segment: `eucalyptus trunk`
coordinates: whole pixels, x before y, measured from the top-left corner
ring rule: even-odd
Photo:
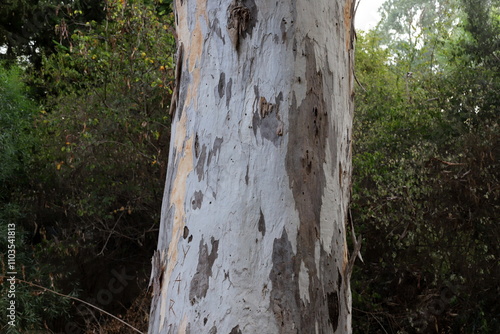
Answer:
[[[172,103],[172,129],[168,169],[157,252],[154,256],[151,282],[153,293],[149,333],[351,333],[350,264],[346,242],[346,228],[351,176],[351,128],[353,112],[352,39],[353,0],[176,0],[175,11],[178,43],[177,84]]]

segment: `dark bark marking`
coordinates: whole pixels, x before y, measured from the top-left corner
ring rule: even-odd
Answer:
[[[182,67],[183,60],[184,48],[183,44],[181,43],[178,50],[175,71],[175,86],[172,95],[172,99],[170,105],[169,115],[172,117],[174,114],[176,110],[179,98],[179,89],[181,81]]]
[[[219,18],[215,18],[212,23],[211,26],[211,31],[214,31],[218,37],[222,40],[224,45],[225,45],[225,39],[223,35],[222,37],[222,31],[220,27],[220,23],[218,19]]]
[[[153,285],[153,296],[156,297],[160,294],[163,275],[166,265],[161,255],[161,251],[155,250],[153,256],[151,260],[152,264],[152,271],[149,282],[148,289],[150,289]]]
[[[339,160],[338,167],[338,172],[339,184],[342,188],[343,172],[342,166],[340,161]]]
[[[260,126],[259,126],[262,138],[266,139],[270,141],[277,147],[280,142],[280,138],[283,134],[283,125],[276,113],[274,113],[262,120]]]
[[[248,21],[250,20],[250,12],[248,8],[244,6],[241,0],[234,0],[228,8],[228,16],[227,27],[229,36],[231,40],[236,51],[239,51],[240,37],[247,28]]]
[[[232,95],[232,78],[230,78],[226,86],[226,107],[229,107],[229,103]]]
[[[279,110],[281,102],[283,101],[283,94],[280,90],[280,93],[276,96],[275,101],[277,108],[277,110]]]
[[[241,77],[242,82],[252,81],[251,77],[252,78],[255,72],[254,68],[255,62],[255,57],[251,57],[251,58],[247,60],[243,63],[242,78]]]
[[[279,109],[280,104],[283,99],[283,95],[281,91],[275,98],[275,103],[268,102],[266,98],[260,95],[259,97],[258,86],[254,86],[254,90],[258,104],[257,110],[255,110],[252,119],[252,127],[255,136],[257,133],[257,129],[260,128],[261,137],[272,142],[276,147],[280,143],[280,138],[283,134],[283,123],[280,118]]]
[[[327,297],[328,309],[329,319],[332,325],[334,331],[337,331],[336,330],[338,326],[340,310],[339,309],[339,301],[338,294],[336,291],[329,293],[328,292]]]
[[[217,334],[217,328],[218,327],[214,326],[209,330],[208,334]]]
[[[283,334],[294,333],[299,333],[300,323],[301,317],[299,311],[300,298],[298,295],[298,283],[297,279],[298,267],[295,256],[293,253],[292,247],[285,229],[283,229],[281,238],[275,238],[273,245],[273,251],[272,258],[273,266],[269,276],[272,283],[272,289],[270,295],[270,305],[279,326],[279,333]]]
[[[254,110],[252,120],[252,127],[255,137],[257,134],[257,129],[260,124],[259,112],[256,110]],[[254,85],[254,91],[256,100],[259,100],[260,96],[259,93],[259,89],[258,85]]]
[[[260,210],[260,216],[258,224],[258,231],[262,233],[262,236],[265,236],[266,230],[265,219],[262,210]]]
[[[249,164],[247,164],[245,179],[245,184],[248,185],[249,183]]]
[[[339,275],[339,265],[337,262],[337,257],[333,254],[327,254],[325,250],[321,248],[320,253],[320,268],[322,268],[322,277],[327,278],[324,283],[321,294],[321,295],[317,297],[321,300],[321,304],[319,305],[321,308],[320,313],[321,311],[323,321],[322,326],[326,328],[330,326],[329,323],[331,323],[330,318],[330,308],[328,302],[328,294],[335,294],[340,295],[344,292],[340,288],[342,284],[342,279]],[[339,312],[341,307],[339,303]],[[335,281],[338,284],[334,284]],[[338,299],[340,300],[340,296]]]
[[[223,138],[216,137],[215,141],[214,142],[212,150],[209,151],[207,162],[207,166],[210,166],[213,156],[214,158],[220,150],[221,146],[223,142]]]
[[[238,325],[234,327],[229,334],[242,334],[241,330],[239,329],[239,325]]]
[[[218,257],[218,247],[219,241],[211,237],[211,251],[209,255],[208,250],[208,245],[204,243],[203,237],[200,241],[199,260],[196,272],[193,277],[190,287],[189,299],[190,299],[192,306],[200,299],[205,297],[209,287],[209,279],[212,275],[212,267],[216,258]]]
[[[201,181],[204,175],[204,166],[207,156],[207,149],[205,144],[203,144],[202,147],[201,152],[199,155],[199,156],[196,167],[196,172],[198,177],[198,181]]]
[[[198,158],[199,156],[199,138],[197,133],[196,132],[195,139],[194,148],[195,158]]]
[[[300,221],[299,230],[297,236],[297,252],[295,262],[304,264],[309,276],[309,289],[310,303],[298,303],[296,311],[300,320],[300,333],[313,332],[317,321],[319,328],[329,328],[329,319],[330,309],[327,297],[329,293],[338,293],[334,284],[336,276],[336,267],[333,260],[334,256],[327,254],[321,247],[320,254],[320,273],[315,264],[315,246],[320,237],[321,224],[320,215],[326,181],[324,166],[327,143],[335,140],[331,130],[329,112],[332,107],[323,94],[326,89],[322,71],[317,69],[313,41],[306,39],[302,50],[298,50],[297,57],[301,52],[306,58],[305,76],[301,80],[306,87],[306,97],[300,102],[293,93],[289,113],[289,127],[287,131],[289,138],[286,160],[286,169]],[[299,44],[294,41],[293,49]],[[294,272],[297,277],[300,268]],[[336,146],[331,149],[335,150]]]
[[[342,283],[342,276],[340,271],[338,267],[337,270],[337,291],[341,291]]]
[[[275,44],[279,44],[280,40],[279,36],[277,35],[279,34],[274,34],[273,39],[273,41]]]
[[[192,208],[193,210],[200,209],[202,205],[204,195],[203,194],[201,191],[195,191],[195,192],[191,200]]]
[[[191,81],[191,75],[187,69],[182,72],[182,80],[180,83],[179,92],[178,90],[179,97],[177,101],[178,107],[176,108],[175,115],[176,115],[178,119],[180,119],[182,115],[184,105],[186,100],[188,89],[188,87]]]
[[[183,239],[184,239],[188,238],[189,234],[189,228],[186,226],[184,226],[183,233]]]
[[[218,88],[219,98],[223,99],[221,98],[224,96],[225,90],[225,73],[221,71],[219,79]]]
[[[314,252],[316,237],[313,229],[319,230],[320,224],[320,213],[322,205],[322,198],[326,181],[323,169],[326,154],[325,149],[329,134],[328,123],[328,109],[323,94],[323,76],[321,71],[317,71],[313,45],[311,41],[305,41],[305,53],[307,54],[306,73],[307,93],[305,98],[298,106],[295,96],[293,96],[289,119],[289,142],[286,160],[286,167],[296,205],[298,210],[301,223],[299,235],[299,243],[304,252]]]
[[[284,18],[283,18],[280,25],[280,28],[282,36],[281,35],[282,43],[284,43],[287,39],[287,30],[286,26],[287,24],[287,20]]]

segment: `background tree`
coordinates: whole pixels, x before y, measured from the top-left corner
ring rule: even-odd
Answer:
[[[498,169],[498,88],[498,67],[492,64],[497,51],[495,28],[498,24],[497,8],[465,2],[440,29],[420,25],[421,41],[409,44],[407,49],[387,45],[384,35],[376,32],[358,34],[356,74],[362,85],[357,87],[354,157],[353,217],[365,239],[364,265],[355,269],[353,284],[354,320],[360,333],[394,331],[433,333],[465,332],[494,333],[499,330],[498,307],[491,296],[498,294],[498,285],[490,278],[499,272],[497,239],[499,234],[498,219],[499,180]],[[392,6],[396,16],[417,15],[423,4],[414,2],[408,11]],[[433,58],[426,57],[429,49],[427,41],[433,41]],[[431,3],[443,8],[451,2],[441,1]],[[383,21],[378,27],[386,27],[389,22]],[[488,42],[482,46],[480,36]],[[429,59],[435,59],[431,67]]]
[[[39,69],[41,65],[42,55],[48,55],[54,53],[56,45],[53,41],[60,41],[58,34],[70,36],[75,29],[86,22],[94,21],[99,22],[104,19],[105,10],[103,5],[107,2],[91,0],[63,1],[7,0],[0,7],[0,45],[6,47],[6,51],[1,57],[7,60],[14,61],[19,57],[26,57],[30,64]]]

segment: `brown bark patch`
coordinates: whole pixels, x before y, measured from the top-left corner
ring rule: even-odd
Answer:
[[[349,50],[351,49],[352,40],[354,37],[353,25],[354,5],[355,5],[354,0],[347,0],[344,6],[344,24],[346,36],[345,38],[346,44],[346,49]]]
[[[242,39],[246,38],[247,34],[251,33],[252,30],[255,25],[257,16],[257,7],[255,4],[254,0],[235,0],[228,6],[227,13],[228,18],[227,23],[227,28],[229,36],[236,51],[239,51],[240,44]]]
[[[295,267],[295,257],[293,253],[292,246],[284,229],[282,236],[274,240],[272,258],[273,266],[270,273],[270,279],[272,283],[272,289],[270,295],[270,304],[279,328],[279,333],[285,334],[292,333],[296,333],[299,327],[300,315],[298,305],[299,298],[298,295],[298,285]]]
[[[302,258],[308,270],[312,273],[316,273],[314,262],[314,255],[315,244],[318,239],[320,228],[320,216],[323,194],[326,183],[323,167],[326,154],[326,142],[329,134],[328,125],[328,112],[323,93],[323,76],[321,71],[317,71],[314,50],[311,42],[307,40],[305,48],[307,58],[306,73],[307,92],[304,100],[297,106],[297,102],[294,97],[289,115],[289,141],[286,159],[286,167],[300,221],[298,237],[298,256]]]
[[[281,137],[283,134],[283,123],[279,112],[280,104],[283,99],[283,94],[280,92],[274,99],[275,103],[268,102],[264,96],[259,96],[258,86],[254,86],[254,91],[258,102],[257,107],[253,114],[252,121],[252,126],[254,135],[257,135],[257,129],[260,129],[260,134],[262,138],[271,141],[277,147],[280,143]]]
[[[205,297],[209,287],[209,279],[212,275],[212,267],[216,258],[218,257],[218,247],[219,241],[211,237],[211,253],[208,252],[208,246],[203,239],[200,242],[199,256],[199,260],[196,272],[191,282],[190,288],[189,299],[193,305],[200,299]]]
[[[299,215],[302,233],[298,234],[304,250],[314,250],[314,244],[316,240],[316,234],[315,229],[319,229],[323,193],[326,182],[323,167],[325,160],[327,139],[329,135],[328,120],[328,109],[323,94],[323,73],[316,70],[316,63],[313,45],[311,41],[306,41],[305,50],[307,59],[306,68],[306,81],[307,87],[306,96],[303,101],[296,101],[294,95],[289,114],[289,141],[286,159],[286,168]]]
[[[306,58],[306,68],[303,80],[306,85],[306,95],[302,101],[297,101],[294,93],[292,97],[292,101],[289,112],[288,145],[286,160],[286,169],[300,222],[297,238],[297,253],[295,259],[295,264],[303,262],[309,276],[309,290],[310,302],[296,304],[300,322],[299,327],[301,332],[314,332],[317,323],[320,328],[329,328],[329,319],[328,293],[334,293],[336,287],[330,282],[335,282],[334,264],[322,265],[333,258],[326,255],[322,248],[320,255],[320,264],[319,273],[316,266],[315,251],[316,244],[320,242],[321,220],[320,214],[323,204],[324,190],[327,184],[324,167],[328,141],[331,150],[335,150],[335,133],[330,133],[332,119],[330,115],[332,107],[324,95],[324,91],[328,91],[323,78],[323,72],[317,69],[316,58],[313,41],[306,39],[304,48],[302,52]],[[299,273],[299,269],[296,265],[293,273],[296,278]],[[332,157],[336,156],[337,152],[332,152]],[[332,73],[326,73],[327,77]]]

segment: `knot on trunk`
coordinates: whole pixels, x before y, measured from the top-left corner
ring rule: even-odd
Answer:
[[[228,18],[227,27],[230,38],[234,47],[238,52],[241,37],[248,27],[250,19],[250,9],[243,4],[241,0],[234,0],[228,8]]]

